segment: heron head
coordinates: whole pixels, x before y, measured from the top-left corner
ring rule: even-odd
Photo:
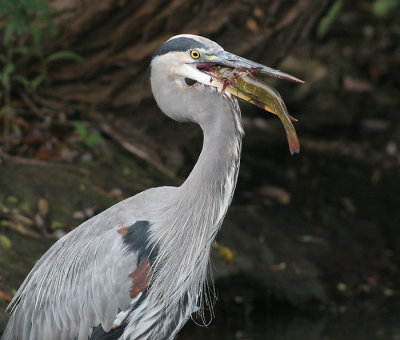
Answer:
[[[280,115],[276,107],[283,105],[281,112],[286,110],[278,93],[270,87],[264,83],[260,87],[257,83],[254,88],[241,91],[231,80],[231,76],[222,75],[218,73],[222,67],[231,70],[240,76],[244,74],[251,74],[254,78],[268,76],[301,83],[305,83],[290,75],[225,51],[220,45],[206,38],[194,35],[185,34],[172,37],[167,41],[154,53],[151,64],[151,84],[154,96],[161,109],[170,117],[178,121],[199,121],[188,108],[198,105],[198,112],[205,111],[206,105],[212,105],[207,99],[216,93],[215,88],[219,89],[220,93],[225,92],[249,101],[257,105],[261,102],[259,97],[250,97],[252,89],[266,91],[266,100],[260,99],[265,110],[278,114],[283,122],[282,117],[285,113],[290,125],[290,116],[284,112]],[[288,134],[287,126],[284,121],[285,128]]]
[[[208,57],[215,56],[224,49],[216,43],[206,38],[198,36],[185,34],[173,37],[160,46],[153,56],[151,64],[151,84],[153,93],[158,105],[167,116],[178,121],[193,121],[197,119],[192,115],[201,111],[197,105],[202,105],[206,106],[207,94],[210,94],[210,89],[214,84],[210,83],[211,76],[205,72],[207,70],[197,67],[211,61]]]

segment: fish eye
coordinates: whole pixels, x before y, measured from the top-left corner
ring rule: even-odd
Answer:
[[[201,56],[200,55],[199,51],[195,50],[192,50],[190,53],[190,55],[193,59],[197,59]]]

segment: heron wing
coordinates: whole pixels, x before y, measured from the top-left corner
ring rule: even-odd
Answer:
[[[61,239],[50,248],[34,267],[16,294],[9,307],[14,309],[2,340],[13,339],[34,340],[61,339],[88,339],[94,327],[100,324],[105,331],[111,330],[117,313],[129,308],[131,301],[130,292],[132,282],[129,276],[137,267],[137,251],[127,250],[123,238],[123,233],[117,231],[126,227],[125,223],[134,224],[137,219],[132,216],[126,216],[126,209],[122,208],[127,201],[123,201],[89,220]],[[125,216],[120,212],[124,211]]]

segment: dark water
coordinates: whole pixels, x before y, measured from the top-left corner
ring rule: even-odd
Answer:
[[[381,339],[390,340],[400,340],[400,299],[385,302],[379,306],[370,307],[362,306],[345,311],[333,313],[324,312],[316,315],[310,316],[305,315],[300,312],[275,315],[271,312],[267,315],[259,315],[250,317],[236,318],[225,317],[219,314],[209,327],[199,327],[190,322],[183,330],[177,340],[198,340],[202,339],[213,340],[232,340],[236,339],[249,340],[259,340],[263,339],[270,340],[357,340]]]

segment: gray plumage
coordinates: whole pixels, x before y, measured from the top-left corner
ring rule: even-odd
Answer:
[[[231,202],[238,174],[243,132],[239,107],[236,99],[217,88],[210,81],[210,77],[196,67],[196,63],[215,61],[223,65],[222,54],[227,62],[230,56],[219,45],[205,38],[188,35],[181,35],[170,39],[154,55],[151,65],[151,84],[155,99],[163,112],[176,121],[191,121],[200,124],[204,134],[203,148],[197,163],[187,179],[180,187],[160,187],[147,190],[115,205],[87,221],[55,243],[34,267],[19,289],[9,307],[12,313],[2,340],[26,340],[147,339],[156,340],[173,339],[194,311],[202,310],[204,298],[210,249]],[[194,60],[190,53],[194,48],[202,55],[198,60]],[[185,82],[185,77],[198,81],[194,86],[188,86]]]

